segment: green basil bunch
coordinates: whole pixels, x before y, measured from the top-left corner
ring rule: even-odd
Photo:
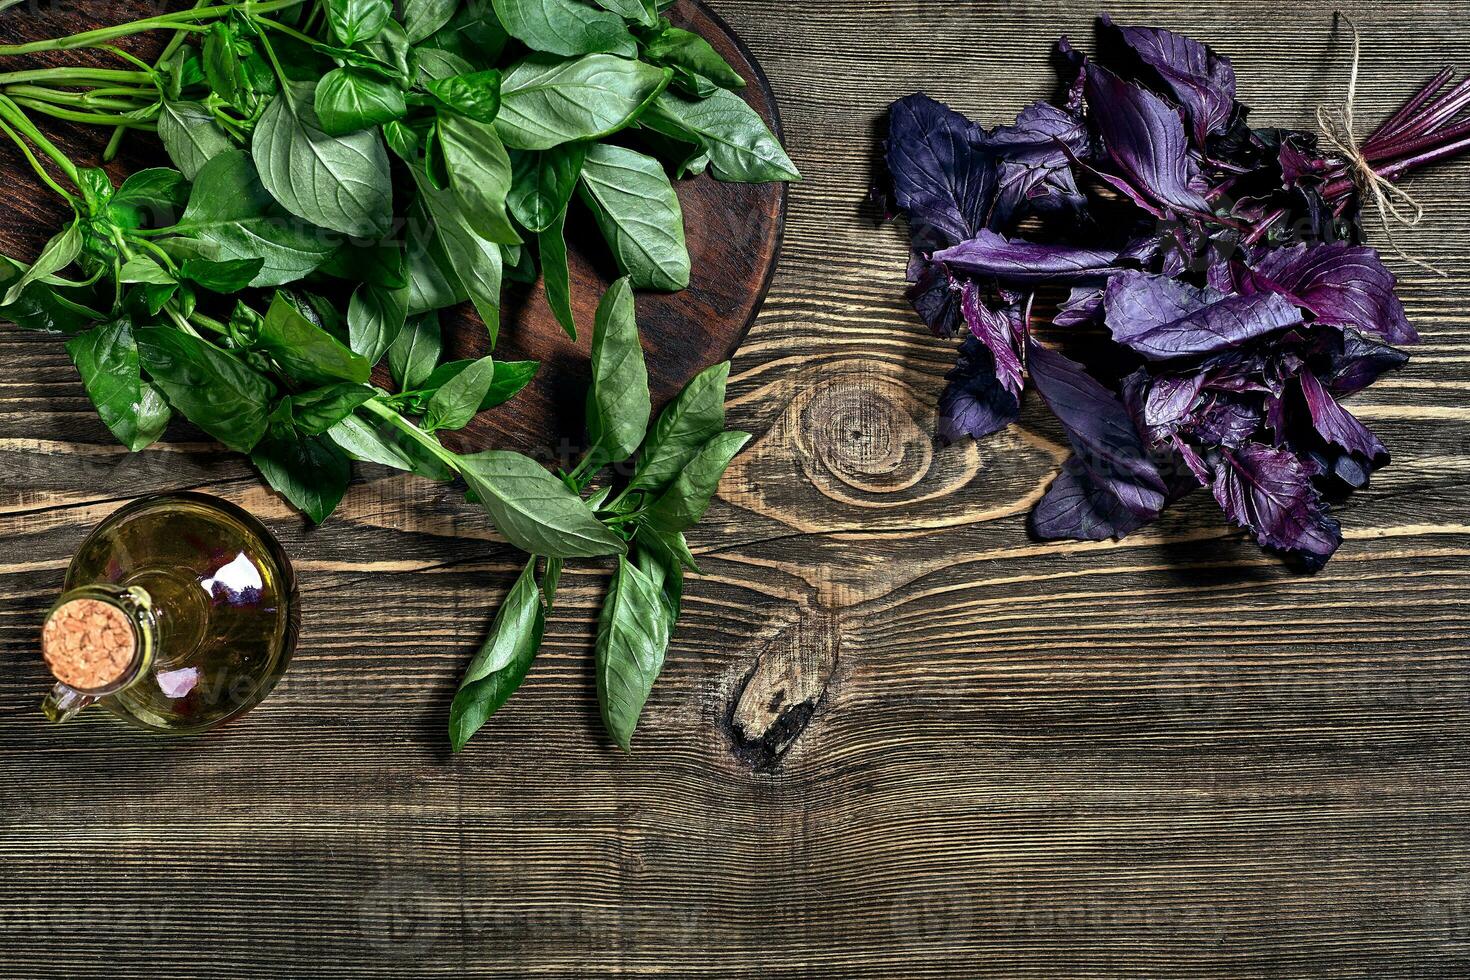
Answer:
[[[38,176],[69,205],[73,217],[31,264],[0,257],[0,318],[61,336],[105,425],[132,451],[152,445],[176,413],[251,460],[269,484],[317,524],[331,516],[349,487],[353,461],[369,461],[445,482],[459,479],[508,541],[532,556],[455,701],[450,734],[457,750],[510,695],[530,665],[566,559],[615,556],[619,562],[597,640],[599,689],[609,732],[626,748],[664,656],[692,558],[682,533],[701,518],[727,465],[748,437],[723,431],[724,364],[703,374],[653,423],[633,304],[634,289],[681,290],[692,272],[672,178],[705,171],[732,182],[800,179],[778,141],[736,92],[745,83],[703,38],[672,26],[652,0],[264,0],[201,3],[191,8],[61,38],[0,47],[0,68],[9,57],[86,47],[112,52],[125,67],[64,66],[0,71],[0,133],[19,146]],[[569,336],[576,337],[564,228],[574,199],[590,210],[624,276],[602,300],[593,337],[589,453],[573,471],[557,473],[516,452],[452,453],[438,438],[511,399],[533,379],[537,364],[495,359],[443,362],[439,312],[470,302],[495,345],[504,280],[544,278],[549,305]],[[109,157],[127,133],[155,133],[174,165],[135,172],[117,186],[102,169],[77,165],[34,124],[39,116],[112,129]],[[143,31],[174,32],[155,65],[140,61],[112,43]],[[616,489],[588,490],[606,467],[636,460],[632,476]],[[386,360],[394,391],[372,385],[374,368]]]

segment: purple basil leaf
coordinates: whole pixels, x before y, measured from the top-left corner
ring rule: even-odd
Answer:
[[[1150,359],[1159,360],[1224,351],[1252,339],[1302,322],[1300,313],[1287,299],[1269,292],[1250,296],[1225,296],[1210,288],[1202,289],[1165,277],[1130,271],[1115,277],[1108,285],[1105,303],[1107,324],[1115,340]]]
[[[1154,71],[1184,109],[1191,122],[1196,145],[1203,147],[1211,133],[1223,132],[1227,128],[1235,109],[1236,79],[1230,60],[1218,56],[1205,45],[1179,34],[1159,29],[1116,26],[1105,14],[1103,20],[1105,29],[1111,27],[1144,64]]]
[[[1086,207],[1086,199],[1077,186],[1067,148],[1077,155],[1087,155],[1090,138],[1081,120],[1065,110],[1044,102],[1037,102],[1022,111],[1013,126],[998,128],[985,138],[985,144],[999,160],[999,188],[993,218],[996,227],[1007,227],[1028,210],[1044,213],[1068,210],[1076,212]]]
[[[999,127],[981,138],[984,146],[1001,158],[1019,162],[1043,162],[1057,166],[1067,165],[1062,146],[1070,147],[1077,155],[1085,155],[1089,149],[1089,138],[1085,125],[1074,115],[1047,102],[1035,102],[1018,114],[1015,125]]]
[[[920,316],[937,337],[953,337],[962,319],[959,292],[954,281],[945,267],[937,263],[925,262],[917,271],[917,278],[905,294]]]
[[[1263,409],[1259,401],[1249,402],[1227,395],[1215,395],[1189,420],[1188,434],[1200,444],[1213,448],[1223,447],[1236,448],[1244,444],[1259,431],[1263,422]]]
[[[1192,185],[1193,163],[1188,153],[1188,142],[1179,112],[1156,95],[1093,64],[1088,64],[1086,89],[1090,115],[1102,137],[1108,153],[1123,177],[1145,197],[1174,210],[1209,215],[1212,211],[1208,202]]]
[[[1124,405],[1117,396],[1093,379],[1081,365],[1035,342],[1027,340],[1027,357],[1034,385],[1063,426],[1071,446],[1096,487],[1117,497],[1130,512],[1152,520],[1164,507],[1166,487]]]
[[[1154,518],[1135,514],[1112,492],[1097,485],[1084,465],[1074,456],[1068,459],[1056,480],[1037,505],[1032,515],[1032,528],[1039,537],[1046,540],[1074,540],[1097,541],[1124,537],[1151,522]]]
[[[1159,433],[1172,433],[1189,420],[1199,403],[1204,382],[1204,376],[1199,374],[1183,375],[1170,375],[1157,378],[1149,388],[1143,407],[1143,420],[1145,429],[1156,441]]]
[[[1350,330],[1342,332],[1342,349],[1332,351],[1331,376],[1327,387],[1336,397],[1344,397],[1366,389],[1385,373],[1402,367],[1410,360],[1407,354],[1395,348],[1365,339],[1355,332]]]
[[[1308,139],[1306,134],[1291,134],[1281,140],[1277,158],[1282,174],[1282,182],[1285,187],[1295,186],[1308,179],[1318,178],[1329,169],[1329,162],[1315,151],[1315,147],[1303,148]]]
[[[1344,452],[1337,452],[1330,460],[1323,456],[1314,456],[1314,460],[1318,462],[1324,472],[1330,473],[1333,478],[1353,489],[1364,489],[1370,484],[1372,468],[1351,454]]]
[[[1053,322],[1056,327],[1077,327],[1093,322],[1102,311],[1104,294],[1103,289],[1096,287],[1074,287],[1068,299],[1061,303]]]
[[[1322,324],[1356,329],[1379,337],[1390,343],[1417,343],[1420,337],[1408,321],[1404,308],[1395,294],[1396,278],[1384,265],[1374,249],[1341,242],[1311,246],[1304,245],[1272,251],[1253,263],[1242,284],[1249,289],[1279,293],[1313,313]]]
[[[1088,58],[1072,46],[1066,37],[1061,37],[1055,44],[1052,60],[1056,68],[1065,96],[1065,108],[1075,116],[1081,116],[1084,106],[1084,95]]]
[[[948,443],[960,442],[966,436],[977,439],[1005,429],[1019,418],[1019,401],[997,380],[993,355],[987,347],[976,338],[970,337],[962,344],[956,366],[946,377],[951,382],[940,398],[938,431],[941,438]]]
[[[978,143],[984,133],[957,112],[921,93],[896,102],[891,108],[887,160],[898,206],[908,215],[916,245],[925,252],[964,242],[985,227],[997,184],[994,162]]]
[[[1313,568],[1321,568],[1343,542],[1339,524],[1327,514],[1322,498],[1311,480],[1317,471],[1290,451],[1252,443],[1235,450],[1221,450],[1213,468],[1214,478],[1212,491],[1231,522],[1252,531],[1260,545],[1297,554]]]
[[[1022,310],[1014,306],[997,310],[990,307],[980,298],[979,289],[971,282],[963,286],[961,305],[963,316],[973,336],[987,347],[992,355],[996,377],[1011,394],[1019,397],[1024,386],[1023,371],[1017,341],[1024,330]]]
[[[1059,244],[1040,244],[1020,239],[1009,239],[985,229],[970,240],[935,254],[934,259],[962,272],[978,276],[993,277],[1005,283],[1024,285],[1041,283],[1054,284],[1096,282],[1118,273],[1116,252]]]
[[[1379,439],[1364,425],[1336,401],[1328,390],[1314,374],[1308,371],[1299,374],[1299,380],[1314,428],[1323,439],[1361,458],[1375,468],[1387,463],[1389,454]]]

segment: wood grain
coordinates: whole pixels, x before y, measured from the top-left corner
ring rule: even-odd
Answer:
[[[769,72],[805,182],[793,188],[786,241],[769,300],[734,365],[731,422],[759,434],[694,543],[704,569],[630,758],[600,739],[587,653],[605,572],[577,571],[524,691],[462,757],[450,759],[443,738],[449,692],[515,571],[514,556],[455,493],[378,470],[364,471],[335,523],[308,532],[240,461],[179,426],[160,449],[132,457],[112,446],[61,351],[50,339],[0,330],[0,752],[0,975],[20,977],[818,977],[1458,977],[1470,972],[1470,361],[1470,163],[1442,167],[1414,183],[1431,216],[1402,243],[1451,273],[1444,281],[1395,260],[1408,310],[1426,338],[1411,366],[1355,401],[1395,455],[1394,466],[1338,510],[1350,540],[1322,575],[1296,576],[1228,530],[1201,496],[1123,545],[1037,544],[1024,519],[1064,453],[1060,433],[1035,404],[1015,432],[968,447],[933,446],[933,406],[952,352],[927,334],[901,300],[905,241],[865,210],[876,121],[889,100],[922,88],[994,125],[1050,89],[1045,49],[1057,33],[1089,40],[1090,5],[923,0],[715,0]],[[34,631],[88,527],[137,493],[200,486],[267,518],[297,561],[306,599],[306,638],[288,679],[263,707],[221,736],[174,743],[133,735],[103,716],[48,730],[35,712],[44,681]],[[1334,6],[1353,14],[1366,32],[1361,118],[1377,118],[1444,63],[1470,66],[1470,14],[1463,5],[1417,2],[1179,4],[1125,0],[1114,16],[1189,31],[1232,55],[1261,123],[1302,126],[1343,88],[1345,45],[1330,32]]]

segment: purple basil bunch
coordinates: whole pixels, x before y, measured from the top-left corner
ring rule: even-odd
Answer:
[[[1209,489],[1233,524],[1250,530],[1260,544],[1320,569],[1343,541],[1325,496],[1362,487],[1390,458],[1383,444],[1342,402],[1408,360],[1396,347],[1419,339],[1395,293],[1396,279],[1363,238],[1361,196],[1346,161],[1323,152],[1312,133],[1250,128],[1230,62],[1199,43],[1166,30],[1124,27],[1102,17],[1098,55],[1087,59],[1062,39],[1056,48],[1062,95],[1024,109],[1013,125],[987,130],[921,93],[893,104],[887,152],[893,209],[907,215],[913,241],[909,297],[938,336],[965,335],[940,406],[940,434],[947,440],[984,437],[1014,423],[1028,379],[1060,421],[1075,452],[1033,514],[1034,531],[1046,539],[1119,539],[1155,520],[1172,501],[1201,488]],[[1366,140],[1368,164],[1392,180],[1464,138],[1466,126],[1455,118],[1470,100],[1470,85],[1435,99],[1447,71]]]

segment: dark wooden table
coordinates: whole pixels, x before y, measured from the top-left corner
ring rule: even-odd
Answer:
[[[242,462],[180,425],[161,447],[133,457],[111,443],[58,344],[0,329],[0,753],[0,977],[38,978],[614,976],[1030,977],[1465,976],[1470,970],[1470,379],[1470,163],[1437,171],[1414,185],[1431,216],[1403,244],[1449,270],[1446,281],[1395,261],[1425,343],[1411,366],[1354,403],[1395,452],[1395,465],[1341,510],[1349,541],[1325,573],[1301,578],[1225,529],[1204,498],[1122,545],[1034,544],[1024,518],[1064,457],[1059,434],[1034,404],[1018,430],[976,446],[938,450],[929,438],[949,347],[929,337],[902,302],[902,232],[875,226],[865,202],[877,117],[890,100],[921,87],[993,124],[1049,90],[1046,48],[1057,33],[1089,39],[1090,4],[917,0],[714,0],[763,61],[782,101],[792,153],[809,179],[794,189],[784,256],[768,305],[734,365],[732,419],[759,434],[694,543],[707,574],[689,584],[686,617],[630,759],[611,751],[599,732],[588,653],[602,576],[578,573],[525,690],[461,758],[449,758],[444,732],[449,694],[512,574],[514,557],[453,491],[368,469],[331,526],[309,532]],[[216,738],[160,742],[99,716],[53,730],[35,710],[46,681],[34,635],[87,528],[137,494],[202,487],[265,516],[299,563],[307,629],[293,672],[267,705]],[[1261,122],[1301,126],[1344,86],[1346,45],[1332,40],[1329,3],[1113,3],[1115,16],[1188,30],[1231,53]],[[1443,63],[1470,65],[1470,11],[1462,4],[1345,2],[1366,30],[1362,115],[1376,119]]]

